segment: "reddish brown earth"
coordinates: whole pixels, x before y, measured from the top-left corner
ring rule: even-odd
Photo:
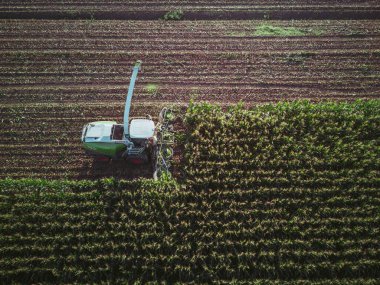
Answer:
[[[184,11],[184,19],[191,20],[217,19],[221,20],[232,19],[238,20],[249,19],[332,19],[379,19],[380,13],[380,3],[376,0],[349,1],[345,0],[296,0],[292,1],[274,0],[201,0],[194,1],[182,0],[161,1],[157,0],[130,1],[118,0],[106,1],[94,0],[90,1],[58,0],[29,1],[25,0],[17,1],[5,0],[0,3],[0,18],[22,18],[45,19],[79,19],[84,18],[107,19],[150,20],[160,19],[167,11],[180,10]]]
[[[135,169],[118,163],[107,164],[94,162],[91,158],[85,156],[80,146],[80,134],[83,124],[96,120],[113,119],[121,122],[124,103],[132,65],[138,59],[143,60],[143,69],[136,84],[132,107],[132,116],[148,114],[156,116],[161,108],[168,105],[185,106],[192,98],[195,102],[205,100],[224,105],[242,101],[249,105],[283,100],[308,99],[313,101],[326,100],[348,100],[380,98],[380,20],[347,21],[343,20],[313,21],[191,21],[169,22],[160,21],[40,20],[0,20],[0,62],[0,156],[2,160],[0,167],[0,178],[11,177],[94,178],[105,176],[130,177],[151,175],[140,167]],[[264,23],[284,27],[295,27],[305,32],[305,36],[291,37],[270,36],[264,37],[255,36],[256,27]],[[158,87],[152,93],[147,88],[147,84],[154,84]]]

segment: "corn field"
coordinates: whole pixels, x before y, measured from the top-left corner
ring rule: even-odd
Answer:
[[[327,103],[311,104],[307,102],[282,103],[275,105],[264,105],[248,110],[238,105],[227,110],[208,104],[191,104],[185,117],[187,132],[182,182],[145,180],[119,181],[112,179],[96,181],[72,181],[20,180],[0,179],[0,283],[99,283],[120,284],[156,282],[161,283],[276,284],[377,284],[380,274],[380,194],[379,168],[380,100],[349,103]]]

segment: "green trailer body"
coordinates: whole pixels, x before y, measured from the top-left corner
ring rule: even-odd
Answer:
[[[116,144],[104,143],[101,142],[97,143],[83,143],[83,148],[91,154],[101,156],[105,156],[111,158],[115,158],[119,156],[120,156],[120,154],[126,150],[126,146],[121,144]]]
[[[123,140],[117,140],[113,139],[112,134],[113,129],[119,125],[114,121],[99,121],[97,122],[92,122],[84,126],[82,133],[82,140],[84,149],[90,154],[97,156],[105,156],[111,158],[116,158],[121,156],[122,152],[126,150],[126,146],[123,142]]]

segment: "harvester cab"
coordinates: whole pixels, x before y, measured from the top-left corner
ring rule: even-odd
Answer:
[[[172,113],[169,109],[165,108],[160,112],[159,118],[160,122],[156,125],[149,115],[142,117],[129,118],[129,116],[134,87],[138,72],[141,67],[141,61],[137,61],[133,69],[125,105],[123,124],[119,124],[115,121],[101,121],[88,123],[83,127],[81,139],[84,148],[87,154],[96,158],[117,160],[124,159],[134,164],[142,164],[150,162],[153,169],[153,176],[156,178],[162,171],[169,173],[170,164],[168,160],[172,156],[162,155],[163,151],[172,155],[173,152],[170,146],[173,142],[174,135],[171,133],[173,129],[170,121]],[[164,165],[164,169],[162,169],[161,165]]]

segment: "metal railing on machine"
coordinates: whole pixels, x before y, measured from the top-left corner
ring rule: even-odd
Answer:
[[[165,178],[170,179],[172,175],[171,172],[172,162],[171,160],[173,156],[174,152],[173,148],[174,142],[174,132],[173,123],[175,116],[172,110],[164,106],[159,115],[159,122],[157,126],[157,134],[156,157],[153,161],[153,176],[156,180],[161,178]]]

